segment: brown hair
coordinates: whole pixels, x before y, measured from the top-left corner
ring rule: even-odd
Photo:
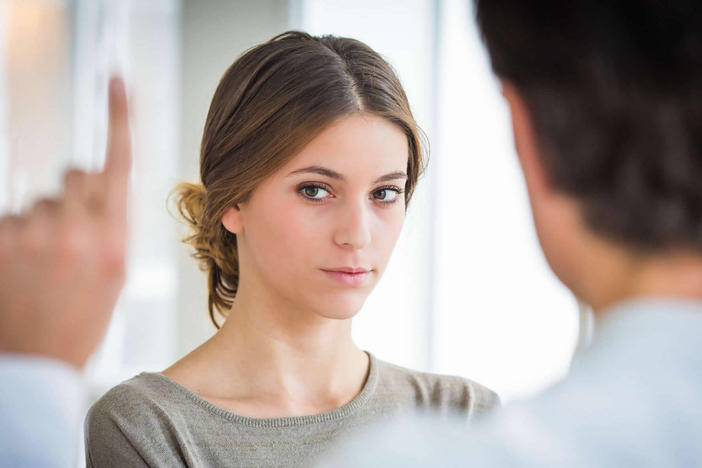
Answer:
[[[330,124],[341,116],[362,112],[377,115],[397,125],[406,134],[409,148],[405,202],[409,202],[418,179],[424,168],[423,137],[412,115],[406,95],[392,67],[378,54],[366,45],[356,40],[331,36],[316,37],[305,33],[290,31],[252,48],[235,61],[224,74],[214,94],[207,117],[201,147],[200,172],[202,184],[181,183],[173,192],[178,210],[194,232],[183,240],[195,249],[193,256],[200,261],[200,268],[208,274],[209,299],[208,305],[211,321],[219,328],[214,311],[225,317],[237,293],[239,273],[236,237],[222,226],[221,218],[228,208],[247,199],[259,183],[282,166]]]

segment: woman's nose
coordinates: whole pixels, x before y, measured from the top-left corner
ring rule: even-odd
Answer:
[[[338,224],[334,233],[334,241],[337,245],[358,250],[367,246],[371,240],[370,228],[369,224],[370,208],[365,205],[365,201],[356,201],[346,204],[339,214]]]

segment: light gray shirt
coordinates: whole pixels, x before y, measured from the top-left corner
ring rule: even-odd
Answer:
[[[591,346],[575,359],[569,377],[533,401],[510,405],[468,428],[422,418],[407,418],[386,427],[370,431],[327,457],[319,466],[348,467],[372,466],[395,467],[440,466],[519,467],[702,467],[702,302],[663,300],[648,300],[620,304],[606,314]]]
[[[39,356],[1,353],[0,358],[0,468],[21,468],[25,467],[42,468],[75,468],[77,464],[77,446],[80,424],[83,417],[83,389],[80,375],[75,368],[59,360]]]
[[[89,467],[178,466],[201,467],[244,467],[309,466],[316,457],[335,443],[363,432],[374,425],[411,408],[435,409],[445,413],[458,413],[465,422],[499,404],[497,395],[481,385],[459,377],[434,375],[410,370],[378,360],[371,355],[369,374],[361,392],[349,403],[335,410],[317,415],[260,419],[241,416],[216,406],[159,373],[143,373],[115,387],[94,404],[86,418],[86,462]]]

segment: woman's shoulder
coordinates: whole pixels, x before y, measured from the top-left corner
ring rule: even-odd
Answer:
[[[110,389],[91,406],[91,412],[99,411],[106,413],[119,413],[128,408],[131,412],[136,407],[143,407],[148,406],[159,399],[163,400],[173,393],[168,381],[157,373],[143,372],[143,373],[124,381]]]
[[[157,446],[161,457],[171,457],[175,460],[177,451],[171,447],[172,443],[169,437],[172,428],[183,426],[177,422],[179,412],[170,410],[177,407],[182,397],[166,377],[159,374],[145,372],[121,383],[108,391],[92,405],[87,414],[85,423],[86,465],[91,466],[147,466],[154,455],[152,446]]]
[[[158,428],[179,412],[170,409],[183,409],[185,397],[170,380],[158,373],[144,372],[115,386],[108,391],[91,406],[86,417],[86,428],[92,428],[94,433],[102,432],[111,428],[118,428],[122,431],[129,431],[137,428],[146,429],[150,427]]]
[[[443,410],[451,410],[466,413],[470,416],[486,412],[500,405],[499,395],[485,386],[464,377],[418,371],[380,360],[376,360],[378,371],[378,384],[376,392],[388,398],[395,396],[412,400],[416,406]]]

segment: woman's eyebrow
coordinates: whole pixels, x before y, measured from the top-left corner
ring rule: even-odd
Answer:
[[[334,179],[340,180],[344,181],[344,177],[340,174],[332,170],[319,166],[310,166],[305,168],[299,169],[291,172],[288,176],[296,174],[305,173],[312,173],[322,175]]]
[[[288,176],[304,173],[310,173],[322,175],[334,179],[343,181],[345,180],[344,176],[337,172],[321,166],[310,166],[305,168],[299,169],[291,172]],[[397,171],[381,176],[372,183],[377,183],[399,179],[405,179],[407,176],[405,172]]]
[[[380,177],[373,182],[374,184],[377,183],[383,182],[400,179],[404,179],[408,178],[406,173],[401,171],[396,171],[398,172],[393,172]]]

